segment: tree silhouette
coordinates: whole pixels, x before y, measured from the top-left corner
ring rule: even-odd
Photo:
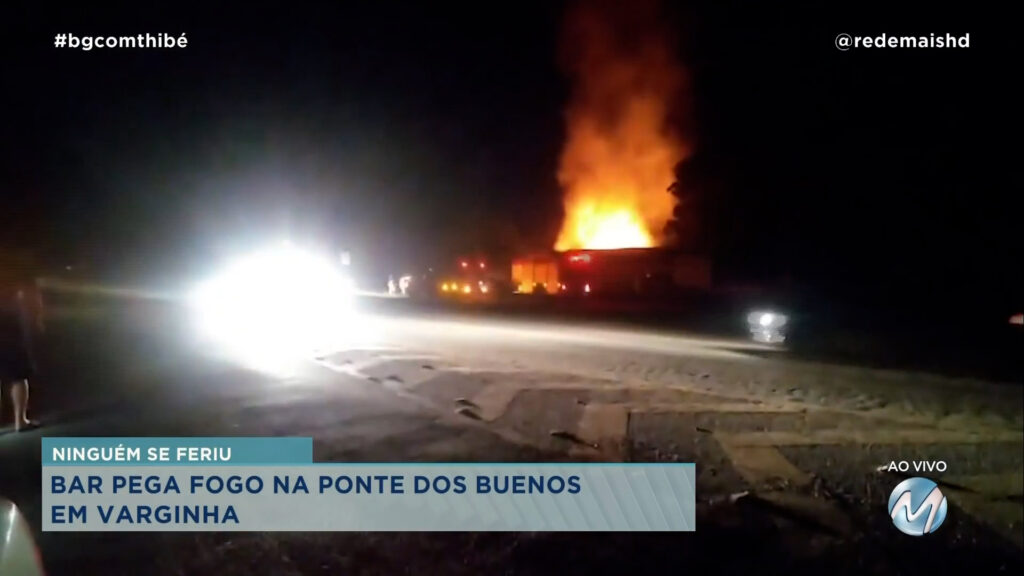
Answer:
[[[676,199],[677,203],[673,213],[673,218],[666,224],[665,231],[667,242],[670,246],[687,251],[709,255],[715,251],[715,240],[718,230],[719,209],[724,193],[724,187],[709,158],[696,152],[678,163],[675,167],[675,180],[667,189]]]

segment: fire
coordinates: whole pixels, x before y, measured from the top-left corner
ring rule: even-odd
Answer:
[[[688,152],[682,139],[673,131],[670,119],[682,89],[683,75],[674,61],[665,35],[658,32],[658,16],[653,3],[641,2],[616,7],[616,3],[583,3],[568,19],[566,63],[575,86],[567,114],[567,137],[560,160],[558,179],[564,194],[565,217],[555,250],[648,247],[658,245],[665,225],[672,217],[676,199],[667,191],[674,179],[674,167]]]
[[[564,230],[557,246],[558,251],[577,248],[598,249],[611,249],[629,247],[649,247],[654,245],[654,240],[648,231],[646,223],[640,219],[637,213],[628,209],[600,211],[592,203],[582,202],[577,205],[570,219],[572,228]],[[566,234],[571,235],[569,240],[563,239]]]

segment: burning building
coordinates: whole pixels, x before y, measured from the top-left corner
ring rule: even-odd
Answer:
[[[688,147],[677,128],[685,85],[683,69],[675,62],[669,36],[661,27],[657,4],[652,0],[627,3],[603,1],[580,3],[567,16],[562,61],[574,87],[566,113],[566,141],[562,150],[557,177],[564,194],[565,218],[555,246],[555,250],[639,248],[660,246],[665,225],[671,219],[676,198],[668,191],[674,180],[674,166],[688,155]]]
[[[575,250],[523,257],[515,260],[512,266],[513,282],[516,292],[526,294],[623,296],[628,295],[646,295],[709,291],[712,285],[711,263],[705,258],[664,248],[635,248],[612,250]]]
[[[564,194],[565,217],[552,253],[520,258],[512,264],[513,284],[519,293],[578,294],[645,294],[683,290],[708,290],[711,284],[710,263],[704,258],[663,247],[663,231],[673,215],[677,197],[669,191],[675,179],[675,166],[689,155],[690,148],[678,124],[685,115],[686,75],[673,56],[674,51],[655,0],[642,0],[628,3],[599,0],[579,4],[569,13],[564,40],[563,64],[574,86],[566,115],[566,140],[561,155],[557,177]]]

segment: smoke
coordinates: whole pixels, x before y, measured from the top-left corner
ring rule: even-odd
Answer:
[[[558,180],[563,190],[566,215],[555,249],[649,246],[658,243],[665,224],[671,218],[675,200],[667,190],[673,181],[673,167],[689,153],[679,132],[673,129],[683,105],[686,78],[682,69],[674,60],[670,39],[655,1],[617,2],[602,0],[578,3],[568,12],[561,62],[574,87],[566,114],[567,138],[561,155]]]

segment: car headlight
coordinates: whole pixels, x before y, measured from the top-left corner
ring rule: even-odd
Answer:
[[[205,335],[227,346],[257,355],[306,354],[333,347],[338,337],[350,331],[353,323],[352,309],[354,292],[351,282],[327,259],[308,252],[286,247],[261,252],[239,260],[199,287],[192,295],[190,302],[200,327]]]
[[[784,326],[788,323],[788,316],[774,311],[753,311],[748,316],[748,324],[753,328],[769,329],[770,328],[780,328]]]
[[[749,313],[747,317],[748,326],[752,336],[755,341],[766,343],[780,343],[785,342],[786,338],[784,327],[788,324],[789,320],[787,316],[778,312],[770,310],[760,310]]]

